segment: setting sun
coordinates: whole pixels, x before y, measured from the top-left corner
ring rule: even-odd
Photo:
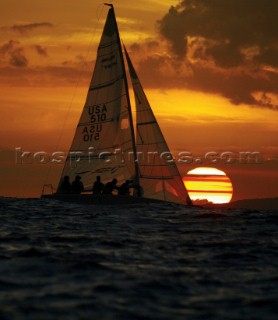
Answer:
[[[207,167],[200,167],[189,171],[183,180],[188,191],[190,198],[196,205],[197,203],[202,204],[209,202],[218,204],[221,203],[226,203],[230,202],[233,193],[233,189],[232,184],[229,178],[224,172],[215,168]]]

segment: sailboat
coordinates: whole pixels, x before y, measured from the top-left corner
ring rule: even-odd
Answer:
[[[98,48],[94,71],[83,110],[64,166],[57,192],[50,195],[45,195],[41,197],[86,203],[107,204],[132,203],[164,201],[182,204],[190,203],[190,199],[175,162],[172,156],[143,89],[126,49],[121,43],[113,5],[107,4],[109,9],[101,38]],[[98,195],[92,194],[92,185],[97,176],[101,176],[101,182],[106,183],[116,178],[119,185],[127,180],[131,181],[131,196],[109,195],[102,194]],[[85,191],[80,194],[65,194],[61,189],[62,180],[65,176],[72,181],[78,176],[82,179]],[[136,125],[133,124],[133,115],[130,100],[126,68],[129,72],[135,98],[136,112]]]

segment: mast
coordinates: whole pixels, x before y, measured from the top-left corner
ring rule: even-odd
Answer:
[[[116,30],[116,34],[119,46],[120,46],[119,51],[120,58],[123,68],[124,85],[126,90],[127,102],[127,106],[130,125],[132,142],[132,146],[134,158],[135,178],[135,185],[137,188],[137,194],[140,198],[141,196],[139,180],[140,175],[139,168],[136,146],[134,128],[132,114],[130,99],[128,85],[125,67],[122,49],[119,33],[117,22],[115,17],[115,13],[114,9],[113,4],[104,3],[104,5],[109,6],[111,9],[113,13],[114,21],[115,19]]]

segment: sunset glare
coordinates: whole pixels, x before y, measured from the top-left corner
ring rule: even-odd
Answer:
[[[230,202],[233,194],[233,189],[231,181],[224,172],[215,168],[205,167],[200,167],[189,171],[183,180],[190,196],[191,200],[195,203],[203,204],[207,202],[218,204],[222,203],[226,203]]]

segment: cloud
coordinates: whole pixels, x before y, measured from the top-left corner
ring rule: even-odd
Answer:
[[[192,76],[188,80],[187,86],[194,90],[198,90],[210,93],[220,94],[230,100],[230,102],[236,105],[243,104],[271,108],[269,109],[278,110],[278,106],[274,103],[269,95],[270,92],[278,94],[277,89],[278,75],[274,73],[270,73],[266,79],[263,75],[255,77],[251,74],[247,73],[243,70],[228,73],[222,72],[218,72],[209,67],[205,68],[204,66],[192,65]],[[254,94],[260,92],[260,97]]]
[[[220,56],[223,61],[223,53],[227,50],[227,60],[231,56],[235,56],[234,63],[240,64],[245,57],[241,50],[253,46],[258,46],[259,50],[259,55],[267,48],[277,51],[277,37],[278,27],[277,23],[278,13],[278,2],[275,0],[224,0],[183,0],[175,7],[171,7],[169,11],[159,23],[159,29],[162,35],[171,43],[173,51],[180,57],[184,56],[187,52],[189,38],[200,38],[213,40],[208,48],[207,54],[212,56],[217,64]]]
[[[0,46],[0,50],[1,64],[4,65],[9,65],[15,67],[25,67],[27,66],[29,62],[24,52],[24,48],[21,46],[19,41],[9,40],[9,41],[1,45]],[[39,45],[32,46],[40,56],[44,56],[45,58],[48,54],[47,53],[47,49]]]
[[[48,55],[47,50],[47,49],[42,47],[39,45],[35,45],[34,47],[37,53],[42,56],[46,57]]]
[[[70,62],[66,65],[54,66],[36,67],[32,66],[28,66],[28,68],[15,68],[10,62],[9,66],[0,67],[0,85],[23,86],[21,85],[34,87],[41,86],[72,86],[76,85],[77,78],[80,85],[88,85],[91,77],[92,71],[90,67],[85,69],[84,65],[82,66]],[[15,61],[18,63],[20,61]]]
[[[274,0],[209,0],[182,0],[179,4],[170,8],[168,12],[158,23],[158,29],[161,35],[170,46],[171,58],[164,56],[150,56],[141,57],[140,67],[144,76],[152,71],[156,73],[155,82],[160,83],[165,82],[160,78],[166,75],[171,77],[171,73],[176,72],[176,76],[169,81],[168,86],[174,86],[188,88],[201,91],[216,93],[228,98],[232,103],[237,104],[245,103],[278,110],[278,105],[272,97],[278,97],[278,43],[277,39],[278,29],[278,1]],[[163,47],[163,43],[159,41],[160,53]],[[138,45],[134,44],[133,49],[137,49]],[[164,68],[168,69],[166,74]]]
[[[146,39],[143,43],[139,44],[140,43],[133,43],[130,48],[132,51],[136,51],[138,52],[144,50],[148,50],[148,51],[159,48],[159,42],[155,40],[151,39]]]
[[[26,67],[28,65],[28,61],[25,55],[24,54],[24,49],[22,48],[16,48],[10,52],[10,60],[9,60],[11,65],[15,67]]]
[[[22,34],[25,34],[39,28],[48,27],[53,27],[53,24],[49,22],[34,22],[36,23],[22,24],[18,24],[8,27],[2,27],[2,29],[7,29],[13,31],[18,32]]]
[[[6,43],[5,43],[1,46],[0,47],[0,54],[3,58],[7,57],[9,65],[20,68],[22,67],[26,67],[28,64],[28,60],[25,55],[24,52],[24,48],[20,46],[20,42],[18,41],[11,40]],[[3,60],[5,59],[0,59]]]
[[[51,85],[60,86],[69,86],[76,85],[76,81],[78,80],[79,84],[86,85],[89,83],[93,70],[94,61],[85,59],[82,55],[77,55],[73,60],[67,60],[55,65],[35,65],[31,63],[29,65],[29,61],[24,54],[24,48],[20,46],[20,42],[16,42],[10,39],[10,41],[1,46],[0,47],[0,72],[0,85],[25,86],[47,86]],[[32,45],[32,49],[37,48]],[[1,50],[6,52],[1,54]],[[7,46],[10,49],[7,51]],[[22,68],[27,66],[27,68]]]
[[[215,68],[205,64],[199,63],[193,63],[186,61],[180,61],[167,54],[156,54],[148,55],[141,46],[136,45],[134,50],[130,54],[132,60],[137,61],[136,68],[144,86],[149,88],[170,89],[184,89],[220,95],[226,98],[233,104],[237,105],[244,104],[278,110],[278,73],[267,71],[256,71],[255,74],[249,70],[244,68],[224,69]],[[161,46],[159,52],[164,52]]]
[[[10,40],[9,42],[5,43],[1,46],[0,47],[0,52],[1,54],[5,54],[11,52],[14,48],[15,46],[19,44],[19,42],[18,41]]]

